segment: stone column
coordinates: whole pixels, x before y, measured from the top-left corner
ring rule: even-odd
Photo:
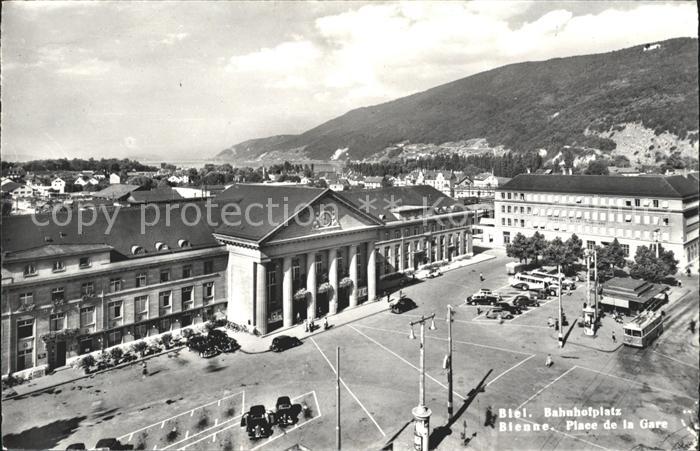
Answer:
[[[432,255],[432,240],[430,239],[424,239],[423,244],[424,242],[424,248],[426,253],[427,263],[431,263],[433,262]]]
[[[414,264],[415,252],[415,246],[413,241],[409,241],[408,244],[408,264],[409,268],[407,269],[413,270],[415,266]]]
[[[404,242],[403,240],[399,243],[398,260],[398,271],[402,272],[405,270],[404,265],[404,257],[405,259],[404,253],[405,251],[404,246]]]
[[[283,258],[283,282],[282,286],[283,290],[283,327],[289,327],[293,325],[293,292],[292,269],[292,256],[288,256]]]
[[[443,259],[445,260],[449,260],[449,249],[450,239],[451,235],[444,235],[444,252]]]
[[[316,265],[315,252],[310,252],[306,254],[307,276],[307,319],[314,319],[316,316],[316,296],[317,292],[316,275]]]
[[[472,233],[465,232],[465,242],[466,254],[470,256],[473,256],[473,244],[472,239],[473,237]]]
[[[349,247],[349,274],[353,284],[349,294],[349,307],[351,308],[357,306],[358,299],[357,295],[358,287],[357,260],[357,248],[354,244]]]
[[[462,230],[460,233],[460,242],[459,251],[460,255],[463,255],[467,253],[466,247],[466,243],[467,235],[466,230]]]
[[[373,301],[376,297],[376,252],[374,247],[374,243],[370,242],[367,245],[367,276],[368,298],[369,302]]]
[[[329,270],[328,279],[331,286],[332,290],[329,300],[329,314],[336,314],[338,305],[338,288],[337,250],[334,248],[328,250],[329,266]]]
[[[267,334],[267,283],[266,278],[267,276],[265,263],[256,263],[256,309],[255,313],[256,323],[256,327],[261,334]]]

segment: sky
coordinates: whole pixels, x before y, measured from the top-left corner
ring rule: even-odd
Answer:
[[[675,37],[697,37],[697,8],[695,2],[547,2],[543,1],[405,2],[208,2],[130,1],[26,2],[2,2],[1,47],[1,150],[3,159],[121,157],[155,160],[205,159],[234,144],[249,139],[278,134],[299,133],[353,109],[383,102],[506,64],[609,51]]]

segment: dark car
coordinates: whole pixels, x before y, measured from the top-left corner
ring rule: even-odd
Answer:
[[[275,352],[279,352],[301,345],[303,342],[296,337],[284,335],[281,335],[274,338],[270,346],[270,350]]]
[[[545,300],[548,298],[547,290],[545,289],[533,289],[528,291],[528,294],[534,296],[538,299]]]
[[[298,417],[301,412],[301,405],[297,404],[292,404],[290,398],[287,396],[282,396],[277,399],[274,417],[277,424],[281,427],[292,425],[298,421]]]
[[[518,306],[511,304],[508,302],[497,302],[494,307],[498,307],[514,315],[522,313],[522,309]]]
[[[537,299],[537,295],[528,296],[530,295],[517,295],[511,301],[513,304],[522,308],[525,307],[539,307],[540,303]]]
[[[66,449],[66,451],[72,451],[85,450],[87,449],[85,444],[83,443],[76,443],[69,445]]]
[[[490,319],[498,319],[500,318],[505,320],[513,318],[513,315],[507,311],[499,307],[496,307],[489,310],[484,316],[485,318]]]
[[[99,440],[96,444],[94,448],[96,450],[122,450],[133,449],[133,446],[123,445],[120,441],[115,438],[105,438]]]
[[[215,348],[220,352],[226,353],[235,351],[238,347],[236,340],[228,336],[225,332],[221,330],[215,329],[208,333],[207,339],[209,346]]]
[[[494,305],[502,300],[501,296],[493,293],[488,290],[480,290],[480,291],[467,298],[466,303],[472,305]]]
[[[412,309],[417,308],[416,302],[409,298],[403,297],[390,304],[391,312],[397,314],[399,314]]]
[[[241,427],[245,427],[250,439],[257,439],[269,437],[272,433],[272,427],[274,420],[272,413],[266,410],[263,405],[253,405],[247,413],[245,413],[241,419]]]
[[[218,354],[219,350],[212,343],[207,337],[201,335],[191,336],[188,342],[188,346],[189,350],[196,353],[201,357],[207,358],[212,357]]]

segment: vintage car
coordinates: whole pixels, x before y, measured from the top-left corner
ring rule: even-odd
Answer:
[[[417,308],[416,304],[411,298],[402,297],[398,299],[390,302],[390,308],[392,313],[399,314],[412,309]]]
[[[281,352],[287,349],[289,349],[300,345],[304,343],[296,337],[284,335],[274,337],[270,346],[270,350],[274,352]]]
[[[226,353],[235,351],[238,347],[236,340],[228,336],[224,331],[215,329],[210,332],[207,336],[207,339],[209,346],[215,348],[220,352]]]
[[[510,301],[514,305],[518,306],[522,308],[533,307],[539,307],[540,303],[536,294],[525,293],[527,294],[521,294],[517,295]]]
[[[276,408],[274,416],[277,424],[281,427],[292,425],[298,422],[298,417],[301,412],[301,405],[297,404],[293,404],[288,396],[277,397]]]
[[[188,341],[188,349],[193,352],[197,353],[201,357],[208,358],[217,355],[219,351],[212,343],[207,337],[200,335],[196,335],[191,337]]]
[[[499,317],[505,320],[506,319],[511,319],[514,317],[512,314],[505,310],[499,307],[497,307],[490,309],[484,316],[488,319],[499,319]]]
[[[274,417],[272,412],[266,410],[263,405],[253,405],[247,413],[245,413],[241,419],[241,427],[245,427],[248,435],[251,440],[254,440],[269,437],[272,433],[272,427],[274,423]]]
[[[433,268],[428,268],[422,269],[416,272],[416,278],[422,279],[438,277],[442,275],[442,273],[439,268],[435,267]]]
[[[471,305],[493,305],[497,302],[502,301],[502,297],[498,294],[494,293],[488,289],[481,289],[475,293],[467,298],[465,302]]]
[[[522,312],[522,308],[509,302],[502,301],[496,303],[494,307],[501,308],[509,313],[514,315],[521,314]]]

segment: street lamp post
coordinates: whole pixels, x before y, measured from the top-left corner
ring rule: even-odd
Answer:
[[[597,249],[594,249],[593,253],[594,259],[594,300],[595,314],[594,318],[597,325],[599,316],[598,305],[598,277],[597,254]]]
[[[412,410],[415,425],[414,436],[414,449],[417,451],[429,451],[429,422],[432,411],[425,405],[425,322],[431,319],[430,330],[435,330],[434,319],[435,315],[434,313],[426,317],[422,316],[420,320],[410,322],[411,330],[409,338],[416,339],[413,329],[413,325],[420,324],[420,368],[419,391],[419,405]]]
[[[563,346],[563,336],[562,329],[563,331],[562,304],[562,285],[561,270],[561,266],[559,264],[557,268],[558,273],[557,276],[559,280],[558,290],[559,318],[558,344],[561,349]]]
[[[656,229],[653,233],[654,233],[655,249],[656,258],[658,261],[659,255],[659,237],[660,229]]]
[[[454,310],[452,306],[448,304],[447,307],[447,319],[446,317],[448,336],[448,353],[446,359],[446,363],[448,386],[448,398],[447,403],[448,421],[452,421],[453,415],[453,369],[452,358],[453,354],[452,333],[452,325]]]

